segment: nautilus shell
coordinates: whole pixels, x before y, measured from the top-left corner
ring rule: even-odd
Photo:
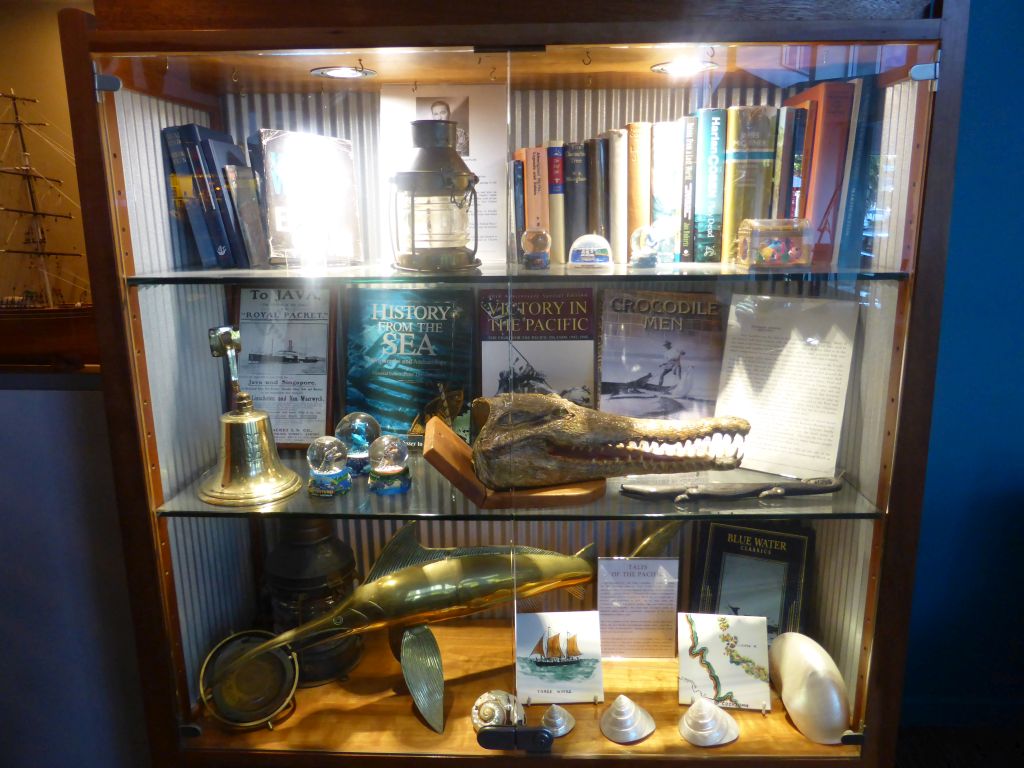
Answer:
[[[679,721],[678,728],[682,737],[691,744],[701,747],[710,747],[729,743],[737,739],[739,734],[738,724],[730,714],[709,699],[695,696],[693,702]]]
[[[471,717],[475,732],[486,726],[517,725],[525,724],[525,710],[513,694],[502,690],[492,690],[481,695],[475,702],[471,711]]]
[[[624,695],[619,695],[605,712],[601,715],[600,725],[602,733],[611,741],[622,744],[639,741],[650,735],[655,729],[655,724],[652,716],[644,709]]]
[[[541,725],[550,730],[553,736],[558,737],[564,736],[574,728],[576,722],[574,717],[569,711],[557,704],[552,704],[544,713],[541,719]]]

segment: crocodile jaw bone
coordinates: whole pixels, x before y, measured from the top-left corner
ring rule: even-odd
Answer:
[[[487,409],[487,419],[473,444],[474,471],[485,485],[497,489],[537,487],[630,474],[668,473],[735,469],[742,459],[744,438],[749,431],[749,422],[731,416],[690,421],[631,418],[584,408],[555,395],[517,394],[474,400],[474,410]]]

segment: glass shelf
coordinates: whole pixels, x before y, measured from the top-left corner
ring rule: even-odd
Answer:
[[[310,496],[304,489],[281,502],[255,507],[228,507],[209,505],[197,496],[198,479],[157,509],[157,515],[172,517],[328,517],[348,519],[387,518],[402,520],[520,520],[533,521],[556,520],[705,520],[723,518],[757,520],[808,519],[873,519],[881,516],[881,511],[848,482],[835,494],[785,498],[695,501],[676,506],[671,499],[644,500],[626,496],[618,492],[623,483],[665,484],[679,481],[680,476],[658,475],[608,479],[606,496],[596,501],[579,507],[531,509],[480,509],[470,502],[418,454],[410,457],[412,486],[408,494],[379,497],[368,491],[365,477],[355,478],[352,490],[343,496],[327,499]],[[728,472],[712,473],[711,482],[763,482],[776,476],[741,469]],[[282,461],[305,478],[307,474],[306,458],[300,452],[282,452]]]
[[[663,278],[698,281],[752,282],[757,281],[829,282],[835,280],[906,280],[910,273],[901,271],[846,268],[834,268],[828,265],[797,267],[787,270],[740,270],[730,264],[689,262],[665,264],[649,269],[635,269],[623,264],[614,265],[606,269],[594,269],[557,265],[545,270],[528,270],[518,266],[501,263],[486,263],[474,269],[454,272],[415,272],[399,270],[387,263],[311,270],[287,269],[220,269],[156,272],[126,277],[128,285],[195,284],[236,284],[244,286],[264,286],[313,281],[330,284],[387,283],[473,283],[493,281],[527,282],[532,283],[566,281],[602,282],[647,281]]]

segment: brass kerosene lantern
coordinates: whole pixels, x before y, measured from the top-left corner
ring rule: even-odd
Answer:
[[[397,173],[394,180],[395,185],[392,240],[398,268],[424,272],[464,269],[477,266],[480,262],[475,258],[478,242],[478,218],[476,188],[479,179],[466,165],[456,150],[457,122],[443,120],[417,120],[412,122],[413,143],[417,150],[410,170]]]
[[[202,501],[215,505],[232,506],[261,505],[286,498],[302,487],[302,482],[296,473],[282,464],[278,454],[268,413],[254,409],[251,395],[240,390],[238,373],[237,356],[241,349],[240,332],[228,326],[210,329],[209,338],[212,356],[227,358],[235,408],[220,416],[221,438],[217,465],[203,476],[197,493]]]

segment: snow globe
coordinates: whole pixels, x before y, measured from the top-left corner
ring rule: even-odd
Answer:
[[[532,228],[525,230],[520,240],[523,256],[523,264],[526,269],[545,269],[549,268],[552,239],[547,230],[542,228]]]
[[[351,476],[347,462],[348,450],[343,442],[334,436],[324,436],[318,438],[311,443],[307,451],[307,460],[309,467],[308,493],[315,496],[329,497],[346,493],[352,487]]]
[[[371,415],[361,412],[354,412],[347,415],[340,420],[335,431],[335,435],[345,446],[347,450],[347,460],[348,466],[352,473],[356,475],[366,474],[369,470],[369,449],[371,445],[381,434],[381,429],[377,421]]]
[[[405,441],[396,436],[386,435],[376,439],[370,447],[369,452],[370,469],[368,487],[370,491],[379,495],[394,495],[404,493],[411,487],[411,478],[408,466],[409,451]]]

